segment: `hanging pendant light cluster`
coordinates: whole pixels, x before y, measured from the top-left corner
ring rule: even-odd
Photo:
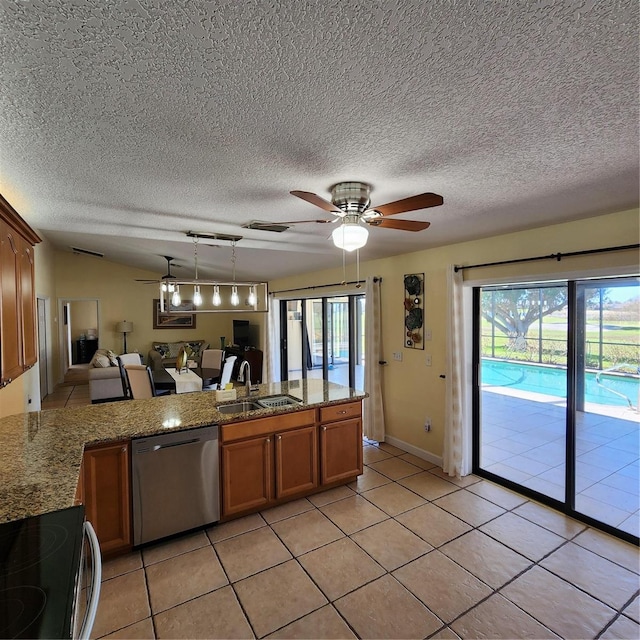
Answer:
[[[193,238],[194,246],[194,256],[195,276],[193,280],[164,279],[160,284],[160,312],[165,313],[188,314],[233,311],[245,311],[264,312],[268,311],[268,288],[266,282],[237,282],[236,277],[236,242],[242,237],[232,236],[223,236],[219,234],[201,234],[193,232],[187,232],[188,236]],[[232,282],[227,282],[215,280],[200,280],[198,274],[198,242],[200,238],[230,241],[232,246],[231,262],[232,266]],[[188,308],[184,308],[182,296],[180,290],[181,285],[184,291],[188,287],[193,287],[193,295]],[[205,292],[209,286],[211,293],[210,298]]]

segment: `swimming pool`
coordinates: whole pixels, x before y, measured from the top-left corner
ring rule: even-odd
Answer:
[[[481,386],[507,387],[530,392],[566,398],[566,369],[534,364],[487,359],[483,358],[481,368]],[[627,397],[633,406],[637,407],[639,403],[640,381],[637,377],[600,373],[600,384],[596,381],[596,372],[585,372],[585,402],[616,406],[628,406]]]

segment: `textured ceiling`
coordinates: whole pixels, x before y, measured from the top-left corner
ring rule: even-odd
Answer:
[[[514,0],[510,2],[395,0],[346,4],[342,1],[244,0],[163,2],[159,0],[1,0],[0,190],[31,225],[61,248],[75,246],[104,253],[106,259],[164,273],[166,253],[185,266],[180,275],[193,272],[193,246],[183,233],[189,230],[244,235],[237,248],[239,278],[270,278],[342,264],[342,255],[327,238],[332,227],[308,222],[281,234],[239,228],[250,221],[315,220],[324,212],[288,194],[293,189],[311,191],[329,199],[329,186],[345,179],[371,182],[373,205],[428,191],[443,195],[445,205],[397,217],[432,222],[428,230],[412,233],[373,227],[360,259],[365,260],[634,207],[638,202],[638,4],[636,0]],[[231,251],[227,242],[199,248],[200,277],[228,275]]]

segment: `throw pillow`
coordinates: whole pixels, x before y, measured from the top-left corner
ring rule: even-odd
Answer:
[[[153,347],[155,350],[159,352],[162,357],[163,358],[167,357],[167,355],[169,352],[169,347],[168,343],[156,343]]]
[[[113,351],[109,350],[107,350],[106,354],[105,354],[108,358],[110,362],[110,366],[118,366],[117,356]]]
[[[103,354],[95,354],[93,360],[93,366],[97,368],[107,368],[111,366],[110,360],[108,356]]]
[[[202,342],[186,342],[185,345],[185,349],[187,354],[189,358],[193,358],[197,359],[201,357],[201,352],[204,346]]]
[[[176,342],[174,343],[169,343],[168,346],[168,357],[171,358],[176,358],[183,347],[184,343],[180,342]]]

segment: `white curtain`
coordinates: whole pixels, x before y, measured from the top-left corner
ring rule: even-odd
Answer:
[[[272,297],[270,300],[270,307],[267,316],[266,345],[265,351],[266,359],[265,376],[264,383],[270,383],[280,381],[280,345],[279,341],[280,309],[280,301]]]
[[[381,366],[378,362],[382,359],[380,278],[369,276],[366,281],[365,296],[365,369],[364,381],[365,390],[370,396],[364,400],[363,428],[365,437],[378,442],[385,442],[385,431],[381,376]]]
[[[447,312],[447,325],[448,329],[446,346],[447,354],[445,411],[445,428],[443,454],[443,469],[448,475],[460,477],[471,472],[470,455],[470,419],[467,400],[465,337],[463,286],[462,270],[456,272],[454,266],[450,265],[447,273],[448,287]]]

